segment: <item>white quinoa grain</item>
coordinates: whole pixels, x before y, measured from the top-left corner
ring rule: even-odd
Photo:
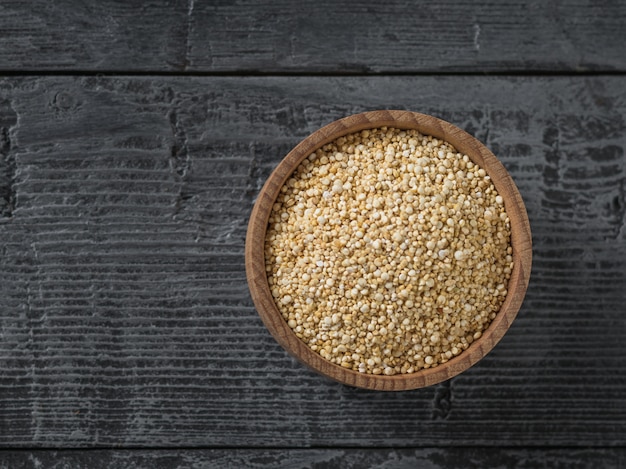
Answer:
[[[379,128],[348,135],[324,146],[304,160],[281,190],[270,216],[265,245],[266,271],[271,292],[282,315],[295,334],[324,359],[348,369],[375,375],[409,373],[436,366],[463,352],[471,342],[480,338],[499,310],[506,296],[508,283],[513,267],[509,219],[504,208],[504,202],[485,171],[445,142],[410,130]]]

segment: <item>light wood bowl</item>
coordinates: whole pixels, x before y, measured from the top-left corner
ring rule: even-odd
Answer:
[[[252,298],[262,320],[275,339],[290,353],[303,363],[321,374],[348,385],[375,390],[406,390],[424,387],[444,381],[464,371],[482,359],[502,338],[516,316],[524,298],[530,276],[532,257],[531,231],[524,203],[510,175],[493,154],[479,141],[464,131],[449,123],[431,116],[407,111],[374,111],[353,115],[336,121],[316,131],[297,145],[280,163],[270,176],[259,194],[251,214],[246,238],[245,259],[247,278]],[[264,245],[269,216],[280,189],[288,178],[304,159],[324,145],[342,136],[366,129],[378,128],[384,126],[406,129],[415,129],[421,133],[447,141],[486,171],[503,199],[511,224],[514,267],[509,282],[507,296],[500,310],[486,331],[464,351],[444,364],[409,374],[399,374],[390,376],[359,373],[331,363],[312,350],[294,334],[278,310],[270,291],[265,268]]]

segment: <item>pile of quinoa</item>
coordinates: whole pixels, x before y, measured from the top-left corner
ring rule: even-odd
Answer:
[[[486,172],[446,142],[414,131],[383,127],[344,136],[323,147],[305,159],[282,187],[271,213],[265,243],[266,271],[271,292],[278,308],[289,326],[302,341],[325,359],[343,367],[364,373],[390,375],[414,372],[441,364],[460,354],[485,331],[503,304],[513,266],[509,221],[503,202]]]

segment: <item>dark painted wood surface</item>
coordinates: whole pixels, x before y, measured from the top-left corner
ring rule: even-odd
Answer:
[[[625,179],[626,109],[623,77],[548,77],[186,78],[45,77],[1,80],[4,167],[0,304],[2,327],[1,395],[1,445],[28,447],[155,446],[248,447],[484,445],[489,446],[561,445],[587,447],[623,444],[626,438],[625,288],[626,232],[624,190]],[[393,394],[351,389],[317,376],[289,358],[263,327],[252,305],[245,283],[243,251],[246,222],[255,196],[270,171],[296,141],[338,116],[381,107],[404,107],[442,117],[470,131],[492,148],[510,171],[526,202],[534,237],[534,267],[527,298],[516,322],[495,350],[472,369],[442,386]]]
[[[212,468],[274,468],[283,469],[304,467],[314,469],[325,469],[329,467],[339,467],[343,469],[358,469],[362,468],[383,469],[393,468],[406,469],[482,469],[491,467],[511,469],[580,469],[594,467],[605,469],[622,469],[626,463],[626,451],[622,448],[587,449],[545,449],[541,448],[511,449],[479,448],[370,449],[303,449],[201,450],[101,450],[55,451],[9,451],[2,453],[3,460],[0,464],[1,469],[27,469],[35,467],[56,467],[78,469],[150,469],[166,467],[197,469]]]
[[[626,3],[620,0],[496,1],[476,0],[446,0],[434,2],[412,2],[408,0],[344,2],[329,0],[300,2],[243,0],[239,1],[176,0],[172,1],[122,2],[114,0],[90,1],[5,0],[0,3],[0,70],[90,71],[245,72],[345,73],[459,71],[626,71]]]
[[[494,2],[311,2],[297,9],[282,2],[147,1],[0,1],[0,128],[0,468],[8,467],[417,467],[625,467],[626,438],[626,75],[626,3],[620,1]],[[406,109],[433,114],[462,127],[486,143],[509,169],[526,202],[534,235],[534,264],[528,296],[517,319],[501,343],[478,365],[447,383],[422,390],[389,394],[352,389],[321,378],[287,356],[262,325],[246,290],[243,251],[247,217],[258,191],[274,166],[299,140],[326,123],[352,113],[379,108]]]

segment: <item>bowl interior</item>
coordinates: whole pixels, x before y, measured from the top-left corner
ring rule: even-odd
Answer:
[[[508,172],[492,153],[479,141],[464,131],[449,123],[431,116],[407,111],[373,111],[347,117],[332,123],[316,131],[297,145],[280,163],[268,179],[258,196],[249,221],[245,253],[247,278],[252,297],[259,314],[269,331],[286,350],[307,366],[326,376],[348,385],[377,390],[406,390],[428,386],[448,379],[471,367],[489,352],[505,334],[520,308],[528,285],[532,259],[531,233],[527,215],[521,196]],[[511,241],[514,265],[508,285],[508,293],[500,310],[482,336],[457,356],[438,366],[408,374],[398,374],[390,376],[360,373],[329,362],[313,351],[295,335],[282,316],[275,303],[270,291],[265,268],[264,243],[270,214],[281,187],[303,160],[316,150],[340,137],[366,129],[385,127],[412,129],[448,142],[487,172],[498,192],[504,199],[505,208],[511,222]]]

